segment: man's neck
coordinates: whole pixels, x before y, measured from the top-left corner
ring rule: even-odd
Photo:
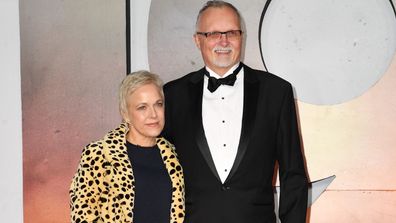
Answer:
[[[209,68],[209,70],[213,72],[219,76],[222,77],[227,73],[232,73],[233,70],[236,69],[237,66],[240,62],[237,63],[232,65],[228,67],[218,67],[214,68],[207,66],[205,67]],[[231,69],[231,72],[230,71]]]

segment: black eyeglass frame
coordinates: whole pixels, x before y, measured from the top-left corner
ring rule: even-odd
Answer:
[[[219,37],[217,38],[213,38],[216,39],[220,39],[223,34],[228,38],[230,33],[239,32],[239,35],[235,35],[235,37],[238,37],[242,35],[243,31],[241,30],[227,30],[229,31],[220,32],[222,31],[205,32],[196,32],[197,35],[202,35],[206,37],[207,38],[213,37],[217,35],[219,35]]]

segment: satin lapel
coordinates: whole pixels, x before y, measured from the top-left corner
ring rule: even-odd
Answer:
[[[259,83],[256,77],[249,72],[250,68],[244,66],[244,92],[243,113],[242,122],[241,135],[237,153],[234,163],[228,176],[225,182],[226,184],[232,177],[238,168],[245,153],[247,148],[252,131],[254,127],[254,121],[255,121],[259,92]]]
[[[212,172],[219,181],[221,181],[216,169],[214,162],[212,158],[206,138],[202,122],[202,108],[203,86],[203,69],[196,73],[191,79],[189,90],[190,98],[191,98],[190,102],[190,106],[191,110],[193,126],[195,134],[195,138],[198,146],[204,158]]]

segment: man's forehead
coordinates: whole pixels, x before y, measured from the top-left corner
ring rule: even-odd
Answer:
[[[198,22],[198,26],[201,28],[214,28],[214,29],[218,27],[221,28],[225,26],[230,26],[231,29],[239,29],[240,27],[240,22],[238,18],[238,16],[233,10],[228,7],[211,7],[213,8],[209,8],[203,12]]]

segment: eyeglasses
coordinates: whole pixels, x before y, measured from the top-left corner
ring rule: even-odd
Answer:
[[[234,40],[239,38],[242,34],[242,30],[231,30],[223,32],[218,31],[208,32],[196,32],[196,34],[205,36],[208,40],[213,41],[215,41],[221,39],[222,35],[224,34],[228,40]]]

